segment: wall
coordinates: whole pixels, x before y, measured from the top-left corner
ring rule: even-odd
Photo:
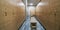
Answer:
[[[60,30],[60,0],[41,0],[41,2],[47,3],[45,5],[37,6],[36,9],[36,15],[40,20],[40,21],[44,26],[46,29],[47,30]]]
[[[0,30],[18,30],[18,29],[23,21],[25,17],[25,11],[23,7],[20,7],[15,4],[17,3],[13,4],[9,3],[11,1],[9,0],[10,1],[6,0],[0,0]],[[17,0],[16,0],[17,2],[19,1]]]

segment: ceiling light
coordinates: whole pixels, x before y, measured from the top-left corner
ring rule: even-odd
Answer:
[[[20,6],[25,6],[24,3],[21,2],[16,5]]]
[[[28,4],[31,5],[33,5],[33,3]]]

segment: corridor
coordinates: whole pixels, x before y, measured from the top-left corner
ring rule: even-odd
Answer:
[[[21,30],[31,30],[31,22],[32,23],[36,23],[36,29],[32,29],[33,30],[44,30],[46,29],[42,26],[44,25],[41,25],[37,19],[33,16],[32,18],[31,16],[31,21],[28,17],[30,16],[27,16],[27,19],[24,21],[23,25],[18,29]]]
[[[0,30],[60,30],[60,0],[0,0]]]

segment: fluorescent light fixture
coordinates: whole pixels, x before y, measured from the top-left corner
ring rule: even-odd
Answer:
[[[25,6],[24,3],[21,2],[16,5],[18,6]]]
[[[33,3],[28,4],[31,5],[33,5]]]

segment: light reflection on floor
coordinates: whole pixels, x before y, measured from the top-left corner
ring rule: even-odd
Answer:
[[[27,16],[27,18],[25,22],[23,24],[19,30],[31,30],[30,23],[35,21],[37,24],[37,30],[45,30],[41,24],[37,21],[35,17],[31,17],[31,20],[29,16]]]

